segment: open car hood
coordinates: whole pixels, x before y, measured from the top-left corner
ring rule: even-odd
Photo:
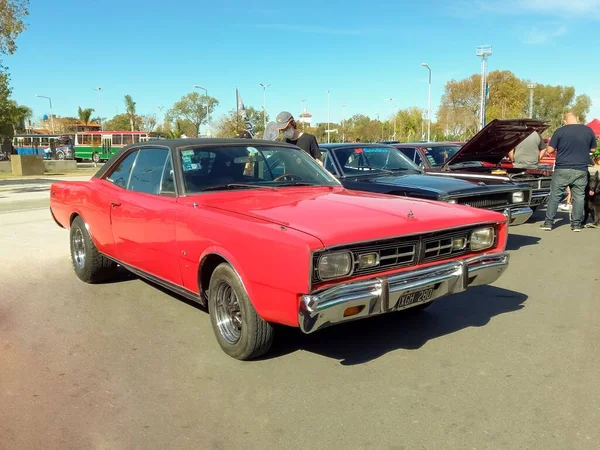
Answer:
[[[465,162],[477,161],[495,164],[499,164],[504,157],[513,149],[533,132],[536,131],[540,134],[549,127],[543,121],[528,119],[521,119],[501,120],[495,119],[487,125],[471,139],[465,143],[459,151],[451,158],[447,161],[443,167],[445,169],[454,164]]]

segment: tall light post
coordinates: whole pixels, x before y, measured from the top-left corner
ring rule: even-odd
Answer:
[[[380,121],[380,117],[378,112],[375,113],[375,114],[377,118],[377,120],[381,122],[382,127],[381,128],[381,141],[383,141],[383,134],[384,130],[383,126],[383,122]]]
[[[342,142],[345,142],[345,109],[346,105],[344,103],[342,106],[342,134],[343,134],[342,138]]]
[[[533,118],[533,96],[534,92],[533,92],[536,85],[534,84],[536,83],[528,83],[528,88],[530,89],[529,104],[529,117],[530,119]]]
[[[93,89],[98,92],[99,107],[100,119],[101,131],[103,131],[102,109],[101,94],[102,88],[100,87],[96,88]]]
[[[36,94],[36,97],[43,98],[47,99],[49,102],[50,111],[51,123],[52,134],[56,133],[55,132],[53,116],[52,102],[50,97],[45,96]]]
[[[430,141],[431,121],[431,77],[432,73],[431,69],[427,63],[422,63],[421,65],[426,68],[427,68],[429,73],[428,88],[428,108],[427,112],[428,120],[427,139],[428,143]]]
[[[263,113],[264,129],[266,130],[267,123],[266,114],[266,89],[272,84],[265,84],[261,83],[259,84],[263,89]]]
[[[394,118],[393,119],[394,128],[393,135],[393,140],[395,140],[396,136],[396,116],[395,111],[394,109],[393,114]],[[393,108],[393,103],[392,103],[394,99],[392,98],[388,98],[384,100],[390,102],[390,104]]]
[[[306,112],[305,105],[306,100],[302,99],[304,100],[301,100],[302,107],[301,111],[301,115],[302,123],[303,131],[305,128],[305,122],[306,118],[304,117],[302,117],[302,113],[303,114]]]
[[[481,87],[480,110],[480,130],[485,126],[485,120],[486,116],[485,112],[486,106],[486,100],[487,82],[486,77],[487,59],[492,53],[492,46],[488,45],[483,46],[476,47],[476,56],[481,57],[481,71],[482,69],[481,78]]]
[[[205,92],[206,100],[206,117],[207,127],[208,129],[209,117],[209,105],[207,89],[202,87],[198,85],[193,85],[193,88],[202,90]],[[200,130],[198,130],[198,134],[200,134]]]
[[[328,125],[327,129],[328,139],[328,143],[330,143],[330,90],[327,91],[328,101]]]

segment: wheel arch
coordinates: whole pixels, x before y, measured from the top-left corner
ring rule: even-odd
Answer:
[[[200,298],[207,304],[207,295],[208,289],[213,272],[221,263],[225,263],[229,265],[238,277],[251,302],[256,310],[256,305],[253,299],[252,290],[249,281],[242,270],[240,269],[240,265],[235,257],[228,252],[221,248],[217,248],[213,247],[206,250],[201,256],[198,269],[198,285]]]

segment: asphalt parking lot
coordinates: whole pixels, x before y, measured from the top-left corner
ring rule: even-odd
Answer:
[[[206,311],[139,279],[125,276],[116,283],[90,286],[78,281],[71,269],[68,248],[68,232],[55,226],[47,210],[47,181],[8,184],[0,181],[0,350],[0,449],[308,449],[600,449],[600,357],[600,274],[598,264],[600,229],[571,233],[564,214],[554,232],[539,231],[539,221],[512,228],[508,247],[512,254],[509,270],[497,283],[441,300],[419,315],[397,314],[331,328],[306,337],[292,329],[278,329],[276,344],[268,359],[244,363],[229,358],[217,346]]]

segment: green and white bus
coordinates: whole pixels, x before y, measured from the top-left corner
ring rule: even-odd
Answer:
[[[124,146],[136,143],[145,142],[150,140],[161,139],[157,133],[140,131],[106,131],[102,132],[76,132],[74,140],[74,157],[77,161],[86,160],[91,160],[95,162],[105,161]]]

